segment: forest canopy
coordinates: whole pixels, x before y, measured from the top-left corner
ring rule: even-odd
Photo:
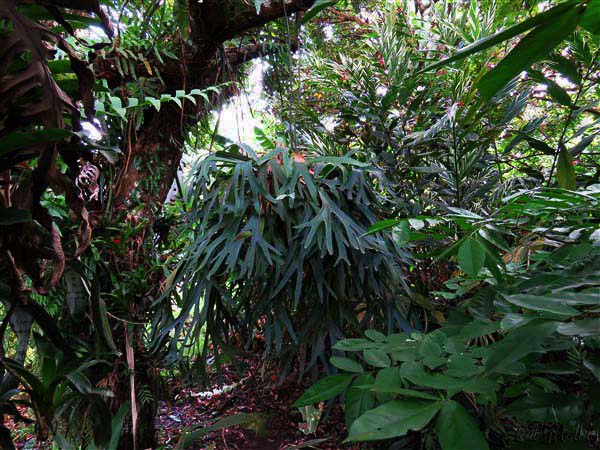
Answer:
[[[0,8],[0,448],[144,449],[148,448],[333,449],[464,449],[547,448],[596,448],[600,435],[600,0],[537,1],[363,0],[3,0]]]

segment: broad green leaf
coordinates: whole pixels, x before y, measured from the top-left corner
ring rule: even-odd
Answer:
[[[451,376],[459,378],[465,378],[472,377],[480,373],[483,369],[482,367],[477,365],[475,359],[465,354],[457,354],[449,356],[448,363],[445,373]]]
[[[385,402],[393,400],[397,394],[407,397],[433,400],[437,400],[438,398],[425,392],[410,389],[406,389],[403,385],[399,367],[390,367],[378,371],[372,390],[377,394],[377,397],[380,402]]]
[[[378,398],[384,394],[391,394],[392,398],[398,395],[403,397],[416,398],[430,400],[440,400],[436,397],[423,391],[418,391],[413,389],[409,389],[397,387],[397,388],[390,386],[381,386],[375,385],[372,390],[376,393]]]
[[[370,340],[359,338],[351,338],[349,339],[344,339],[337,342],[333,347],[334,349],[344,351],[363,351],[361,350],[376,348],[378,344]]]
[[[476,422],[466,409],[459,403],[449,399],[443,406],[437,418],[435,430],[442,450],[488,450],[489,447],[485,439]]]
[[[427,356],[423,358],[422,363],[427,367],[430,369],[435,369],[442,366],[448,362],[448,360],[446,357],[432,356]]]
[[[402,381],[400,374],[400,367],[389,367],[378,371],[375,378],[375,383],[372,390],[376,392],[377,398],[380,403],[384,403],[393,400],[396,395],[387,389],[399,389],[403,388]]]
[[[506,331],[522,326],[536,319],[537,317],[536,315],[532,314],[525,315],[521,314],[510,313],[505,315],[505,316],[500,323],[501,328]]]
[[[375,349],[368,349],[363,351],[363,355],[366,362],[370,365],[376,367],[382,368],[389,367],[391,363],[389,356],[384,351]]]
[[[537,15],[514,26],[477,41],[463,48],[450,57],[428,66],[417,73],[420,73],[436,69],[440,67],[465,58],[473,54],[477,53],[521,34],[535,27],[554,22],[555,19],[578,4],[578,0],[571,0],[558,5],[543,13]]]
[[[561,323],[557,329],[558,333],[569,336],[591,337],[596,336],[600,336],[600,318],[586,318],[581,320],[570,322]]]
[[[565,57],[558,53],[554,53],[547,61],[552,68],[560,73],[567,78],[574,84],[579,85],[581,84],[582,78],[577,65],[574,61]],[[580,20],[580,25],[583,18],[583,14]]]
[[[547,338],[555,332],[560,322],[548,321],[533,321],[528,324],[508,333],[506,337],[500,341],[488,347],[489,356],[486,362],[486,370],[492,372],[502,372],[508,369],[512,365],[530,354],[542,351],[543,345]]]
[[[582,415],[584,411],[584,406],[582,400],[574,395],[559,393],[547,393],[535,392],[527,397],[521,398],[513,402],[507,406],[508,413],[522,420],[536,422],[542,422],[561,423],[565,425],[573,421],[577,421]]]
[[[591,33],[596,35],[600,35],[600,0],[591,0],[588,4],[579,21],[579,25]]]
[[[426,334],[422,338],[417,345],[417,350],[418,354],[422,357],[433,356],[438,357],[443,355],[442,346],[446,340],[446,336],[438,331]]]
[[[464,380],[458,379],[442,373],[427,372],[422,364],[414,362],[407,362],[401,366],[400,375],[412,383],[418,386],[449,391],[461,391],[465,386]]]
[[[459,247],[457,256],[459,265],[466,274],[472,276],[476,276],[484,266],[486,254],[485,255],[485,250],[479,241],[473,238],[467,238]]]
[[[511,80],[528,68],[535,62],[543,58],[574,31],[579,19],[582,9],[581,5],[568,8],[554,17],[552,21],[542,23],[521,40],[518,45],[478,82],[478,88],[484,100],[489,100]]]
[[[375,393],[368,388],[373,384],[374,380],[373,376],[369,374],[364,374],[357,377],[349,388],[345,401],[345,422],[348,429],[356,419],[364,413],[374,407],[376,403],[375,398]]]
[[[576,189],[576,179],[575,170],[573,164],[573,159],[570,153],[564,145],[559,152],[557,168],[557,177],[558,185],[560,188],[573,190]]]
[[[498,331],[499,327],[499,322],[491,322],[480,320],[476,320],[463,325],[460,329],[459,335],[462,339],[466,341],[472,339],[482,336],[488,335]]]
[[[571,106],[571,98],[567,91],[561,87],[554,81],[547,78],[544,74],[539,71],[535,70],[530,70],[529,74],[533,80],[541,84],[546,85],[547,91],[549,95],[553,98],[560,104],[566,106]],[[546,144],[542,143],[545,147],[543,151],[547,152],[549,149],[550,153],[548,154],[554,154],[554,150]],[[530,140],[528,137],[526,139]]]
[[[311,8],[305,13],[301,20],[301,23],[304,24],[308,22],[317,15],[323,10],[338,3],[339,0],[316,0],[313,4]],[[256,0],[254,1],[260,1]]]
[[[0,208],[0,226],[6,226],[25,222],[29,222],[32,220],[32,216],[31,211],[27,210],[20,209],[13,207],[7,208]]]
[[[339,369],[347,372],[358,373],[362,373],[363,369],[362,365],[358,362],[354,360],[345,357],[335,356],[330,357],[330,363],[335,367]]]
[[[571,306],[565,304],[561,301],[560,296],[555,297],[543,296],[538,296],[526,294],[517,294],[504,297],[509,302],[515,305],[532,310],[546,312],[568,317],[580,315],[579,311]]]
[[[13,151],[45,143],[53,142],[61,140],[73,135],[70,131],[57,128],[51,128],[51,129],[29,132],[16,132],[8,134],[0,138],[0,155],[3,155]]]
[[[389,439],[402,436],[412,430],[417,431],[425,427],[437,413],[441,407],[441,403],[437,401],[431,401],[419,399],[403,399],[389,402],[367,412],[354,421],[349,431],[349,435],[345,442],[370,441]]]
[[[332,398],[343,392],[352,381],[352,376],[348,374],[338,374],[329,376],[318,381],[306,390],[302,396],[294,403],[294,406],[299,407],[310,405]]]
[[[373,341],[378,342],[382,342],[386,341],[386,336],[382,333],[378,331],[371,329],[365,331],[365,336]]]

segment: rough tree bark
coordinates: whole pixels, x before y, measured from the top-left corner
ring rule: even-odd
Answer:
[[[229,72],[223,72],[222,67],[235,69],[244,62],[261,55],[261,45],[254,44],[244,47],[220,51],[225,41],[248,32],[269,22],[309,8],[315,0],[276,0],[266,1],[257,15],[253,1],[235,0],[205,0],[201,2],[189,1],[191,31],[187,44],[181,46],[179,65],[169,62],[168,68],[158,65],[165,81],[164,92],[172,93],[176,90],[204,89],[229,80]],[[131,193],[160,208],[175,178],[183,150],[184,135],[189,126],[206,113],[206,109],[194,106],[190,101],[184,101],[182,110],[173,105],[163,108],[147,119],[134,140],[124,152],[124,159],[142,158],[150,153],[155,154],[159,148],[160,161],[166,169],[157,193],[141,192],[137,188],[139,181],[152,174],[133,165],[124,166],[120,176],[114,202],[115,207],[126,207]],[[104,72],[104,77],[113,85],[119,77],[116,72]],[[140,67],[141,74],[146,69]],[[224,95],[232,95],[231,90]]]

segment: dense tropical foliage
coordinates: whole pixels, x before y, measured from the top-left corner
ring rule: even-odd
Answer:
[[[346,435],[329,448],[444,449],[543,448],[560,436],[565,448],[597,447],[600,437],[600,95],[600,1],[322,0],[263,1],[99,0],[7,0],[0,4],[0,365],[0,448],[23,447],[18,427],[31,429],[40,445],[79,448],[216,448],[209,433],[231,427],[269,428],[269,419],[248,411],[180,430],[176,442],[158,442],[156,425],[160,402],[183,396],[182,386],[221,382],[225,366],[244,373],[255,356],[262,367],[246,377],[267,380],[265,370],[274,370],[269,390],[293,382],[303,393],[287,405],[309,436],[332,420],[341,405]],[[238,112],[237,138],[223,131],[232,107]],[[282,449],[321,445],[321,433],[297,445],[281,441]],[[239,132],[245,121],[252,124],[253,134]]]

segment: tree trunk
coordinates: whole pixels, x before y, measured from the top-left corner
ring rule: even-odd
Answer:
[[[206,0],[188,2],[191,27],[189,45],[183,45],[179,55],[181,64],[176,66],[171,59],[168,67],[159,67],[164,81],[163,92],[172,94],[177,90],[205,89],[230,79],[231,73],[225,73],[224,67],[235,71],[247,60],[261,56],[263,48],[255,43],[241,48],[223,49],[223,42],[276,19],[308,8],[315,0],[270,1],[265,3],[257,15],[254,3],[241,0]],[[145,234],[153,226],[152,220],[160,210],[175,179],[183,152],[185,137],[190,127],[209,111],[211,105],[195,105],[183,99],[181,110],[172,103],[164,104],[159,112],[149,111],[141,128],[134,136],[124,136],[122,167],[116,181],[111,211],[97,211],[96,213],[119,217],[118,211],[130,211],[139,204],[143,206],[139,214],[149,220]],[[136,449],[156,448],[155,417],[157,409],[156,368],[157,361],[145,356],[143,347],[133,344],[135,352],[135,377],[137,414]],[[111,387],[115,393],[114,411],[131,398],[131,380],[122,369],[128,366],[124,355],[113,373]],[[119,86],[125,87],[128,80],[122,79],[108,60],[97,61],[97,73],[101,73],[112,89]],[[123,430],[119,448],[133,449],[133,427],[129,424]],[[234,93],[234,88],[230,87],[219,95],[212,95],[213,106]],[[148,392],[155,401],[143,403],[139,394]],[[125,356],[125,342],[121,341],[116,344]],[[144,254],[137,257],[139,265],[144,264]],[[140,323],[146,319],[142,311],[139,315]],[[140,75],[144,75],[146,67],[140,67]],[[144,164],[134,163],[142,160]]]

